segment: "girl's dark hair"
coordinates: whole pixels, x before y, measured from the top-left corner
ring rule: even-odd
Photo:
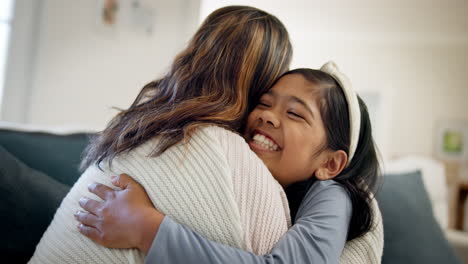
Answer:
[[[371,125],[368,111],[366,105],[358,95],[361,118],[360,132],[358,144],[353,158],[348,166],[338,175],[332,179],[342,185],[349,195],[352,203],[352,215],[347,237],[348,241],[361,236],[371,230],[373,221],[373,214],[371,204],[371,200],[380,184],[381,174],[377,149],[373,139]],[[332,76],[324,72],[317,70],[300,68],[290,71],[282,75],[295,74],[301,74],[305,79],[319,87],[317,101],[326,132],[326,142],[323,149],[342,150],[349,154],[350,138],[350,127],[348,105],[343,90]],[[295,219],[299,205],[310,187],[316,179],[313,177],[305,181],[293,184],[286,189],[291,211],[292,219]]]
[[[81,171],[93,164],[99,165],[103,160],[110,161],[119,154],[133,149],[159,135],[160,140],[153,154],[157,156],[172,146],[184,140],[188,140],[193,131],[199,126],[207,123],[216,124],[237,131],[245,121],[248,111],[252,109],[259,97],[271,87],[276,79],[288,70],[292,54],[292,48],[287,31],[284,26],[276,17],[256,8],[245,6],[228,6],[216,10],[207,17],[183,51],[175,59],[168,73],[160,79],[151,82],[144,86],[131,106],[117,114],[102,132],[93,139],[87,148],[81,166]]]

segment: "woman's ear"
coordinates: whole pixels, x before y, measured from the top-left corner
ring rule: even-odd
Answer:
[[[347,154],[343,150],[340,150],[336,151],[327,153],[327,157],[324,163],[316,170],[315,175],[318,180],[328,180],[332,179],[341,173],[341,172],[345,167],[347,163]]]

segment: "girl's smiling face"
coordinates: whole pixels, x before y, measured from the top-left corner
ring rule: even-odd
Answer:
[[[326,159],[326,150],[323,150],[326,145],[326,133],[317,102],[320,87],[308,81],[301,74],[289,74],[282,77],[269,91],[260,98],[260,102],[248,117],[245,137],[251,149],[261,158],[277,181],[284,187],[296,182],[309,179]]]

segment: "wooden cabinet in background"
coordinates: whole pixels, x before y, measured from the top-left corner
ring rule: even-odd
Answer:
[[[456,188],[457,196],[458,197],[456,203],[456,211],[455,228],[459,230],[463,230],[465,211],[465,204],[467,200],[468,194],[468,182],[460,182]]]

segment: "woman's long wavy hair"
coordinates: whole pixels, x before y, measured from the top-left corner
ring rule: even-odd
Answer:
[[[234,130],[240,130],[248,112],[252,110],[260,96],[270,88],[276,79],[288,70],[292,54],[292,48],[287,31],[282,23],[274,16],[256,8],[245,6],[228,6],[215,11],[206,18],[187,46],[174,60],[167,74],[160,79],[151,82],[144,86],[130,107],[118,113],[109,123],[105,129],[94,137],[86,149],[80,168],[83,171],[92,164],[99,164],[105,160],[111,161],[117,155],[131,150],[157,136],[161,139],[152,155],[156,157],[175,144],[189,139],[193,131],[202,124],[216,124]]]
[[[373,139],[370,119],[366,105],[358,95],[361,118],[360,132],[356,151],[353,158],[348,166],[338,175],[332,179],[342,185],[349,195],[352,203],[352,214],[347,237],[348,241],[361,236],[371,230],[373,221],[373,216],[371,200],[379,187],[381,183],[382,175],[380,168],[378,156],[378,151]],[[332,76],[319,70],[307,69],[295,69],[284,74],[301,74],[305,79],[319,87],[318,103],[322,119],[324,123],[326,134],[326,141],[322,149],[341,150],[349,154],[350,138],[350,126],[348,106],[343,90]],[[316,179],[313,177],[308,180],[291,185],[286,190],[291,211],[292,219],[294,219],[301,203],[305,195],[313,183]]]

